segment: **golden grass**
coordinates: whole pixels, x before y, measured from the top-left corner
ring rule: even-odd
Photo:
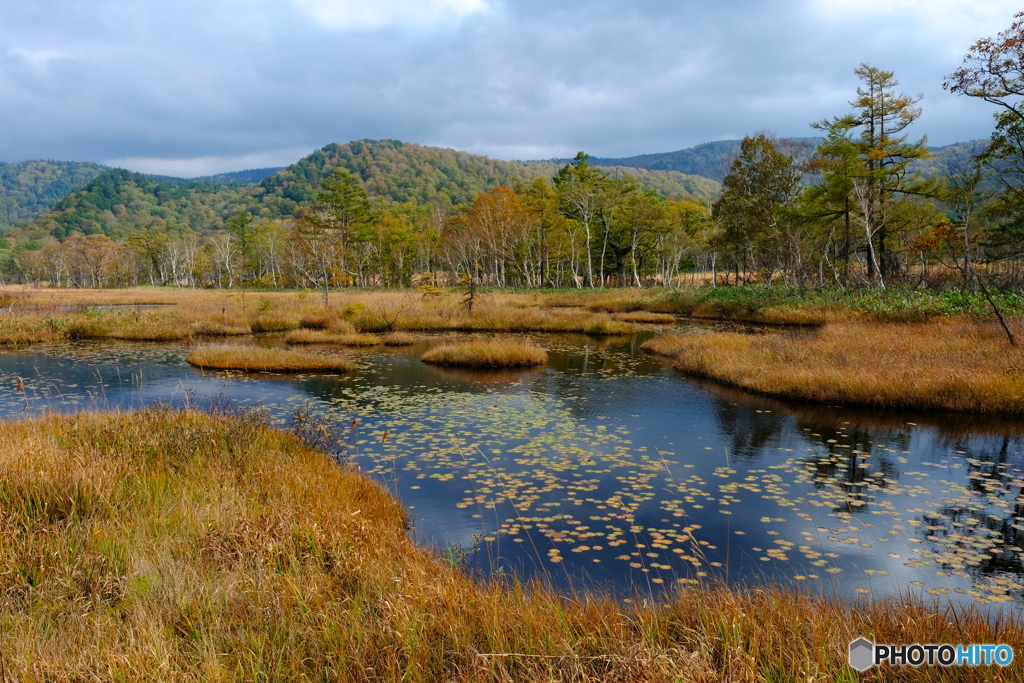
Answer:
[[[300,328],[322,330],[339,334],[406,331],[567,332],[604,336],[626,335],[636,332],[635,324],[613,318],[605,313],[544,307],[544,296],[508,294],[481,294],[471,314],[462,303],[462,296],[452,295],[425,298],[415,294],[399,292],[333,292],[325,309],[321,297],[297,292],[247,293],[218,290],[190,290],[142,288],[135,290],[29,290],[17,292],[17,304],[0,321],[0,343],[27,343],[36,340],[103,338],[169,340],[200,336],[227,336],[266,332],[284,332]],[[87,307],[95,305],[127,305],[135,303],[176,304],[157,308],[96,310]]]
[[[423,362],[446,366],[490,368],[503,368],[541,365],[547,362],[547,354],[545,350],[535,345],[511,340],[484,340],[439,345],[427,351],[422,357]]]
[[[676,317],[670,314],[645,311],[632,311],[630,312],[616,313],[612,315],[613,320],[635,323],[658,324],[674,324],[676,321]]]
[[[350,322],[343,317],[344,312],[336,309],[319,311],[308,313],[301,318],[301,327],[318,330],[325,330],[337,333],[352,333],[356,332],[356,327]]]
[[[189,363],[202,369],[221,370],[234,370],[248,372],[277,372],[281,373],[302,372],[349,372],[355,368],[349,359],[336,356],[327,356],[282,349],[232,345],[202,347],[194,351],[186,358]]]
[[[250,328],[254,333],[277,332],[292,330],[300,327],[300,320],[287,315],[261,315],[250,322]]]
[[[417,343],[418,339],[415,335],[402,332],[393,332],[385,335],[382,339],[384,345],[393,347],[404,346],[409,346]]]
[[[810,335],[753,335],[722,333],[654,338],[643,346],[648,352],[671,358],[676,367],[688,373],[768,395],[819,402],[889,408],[926,409],[987,413],[1024,414],[1024,349],[1010,347],[1001,329],[996,324],[975,324],[953,320],[923,324],[892,324],[865,322],[834,323]],[[1024,331],[1017,321],[1018,334]]]
[[[95,680],[156,681],[464,681],[469,682],[826,681],[859,679],[846,666],[847,644],[861,634],[877,642],[1007,643],[1022,652],[1024,632],[1017,620],[896,602],[849,604],[768,587],[740,591],[709,584],[631,606],[599,595],[563,598],[537,584],[479,584],[413,544],[407,537],[405,512],[380,486],[256,421],[150,409],[141,413],[54,415],[34,422],[0,422],[0,591],[0,647],[4,678],[31,683]],[[965,667],[942,670],[892,667],[864,679],[980,681],[1015,672]]]

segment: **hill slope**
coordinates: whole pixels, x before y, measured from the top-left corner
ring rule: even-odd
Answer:
[[[60,201],[53,210],[24,225],[21,232],[36,239],[48,234],[63,239],[75,230],[118,237],[136,228],[162,223],[172,231],[191,229],[200,232],[220,227],[224,217],[243,209],[268,219],[298,217],[314,200],[321,182],[337,168],[345,168],[360,178],[371,195],[392,201],[449,206],[470,202],[476,195],[503,184],[512,184],[517,178],[527,182],[539,176],[552,177],[561,166],[556,162],[522,162],[502,161],[458,151],[398,142],[396,141],[364,141],[329,145],[252,185],[228,184],[152,176],[119,169],[108,169]],[[607,169],[612,174],[631,173],[645,186],[674,199],[706,200],[716,195],[720,186],[712,180],[672,172],[619,168]]]
[[[690,177],[701,176],[719,181],[723,180],[740,145],[741,140],[720,140],[673,152],[649,154],[623,158],[591,158],[589,162],[595,165],[680,172]],[[965,161],[985,147],[987,140],[972,140],[931,148],[933,157],[911,163],[911,170],[928,177],[947,173],[951,164]],[[810,159],[821,139],[814,137],[802,138],[782,138],[776,141],[780,149],[793,157],[798,163]]]
[[[348,143],[328,145],[262,181],[253,195],[275,215],[294,215],[300,206],[312,200],[321,181],[337,168],[345,168],[360,178],[371,195],[395,201],[448,206],[466,203],[481,193],[503,184],[510,184],[517,178],[527,182],[537,177],[552,177],[563,164],[553,161],[503,161],[459,151],[390,140],[362,140]],[[644,186],[659,191],[668,198],[704,200],[717,196],[719,184],[680,173],[646,172],[620,168],[607,170],[614,172],[629,172],[638,177]]]
[[[0,163],[0,230],[31,219],[51,209],[75,188],[88,182],[108,168],[91,162],[46,161],[38,160],[13,163]]]
[[[222,173],[213,175],[185,178],[174,176],[167,176],[150,174],[153,179],[159,182],[167,182],[176,184],[199,183],[224,184],[257,184],[267,177],[283,169],[283,167],[269,167],[267,168],[251,169]]]
[[[672,152],[649,154],[623,158],[590,158],[590,163],[594,165],[607,166],[617,166],[652,170],[673,171],[689,175],[703,176],[720,182],[725,177],[734,156],[740,145],[741,140],[719,140]],[[782,150],[791,155],[799,162],[810,158],[821,139],[810,136],[809,138],[779,138],[776,143]]]

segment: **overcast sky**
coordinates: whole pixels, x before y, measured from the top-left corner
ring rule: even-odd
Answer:
[[[585,0],[2,0],[0,12],[0,161],[43,159],[95,161],[142,171],[187,176],[257,167],[287,165],[325,144],[364,138],[389,138],[459,149],[506,159],[552,158],[584,150],[595,156],[622,156],[667,151],[768,130],[782,136],[811,136],[810,122],[847,112],[858,82],[852,71],[862,62],[895,72],[904,92],[923,95],[924,116],[908,131],[937,145],[986,136],[991,131],[993,106],[943,92],[940,85],[976,40],[1007,28],[1020,4],[1008,1],[900,0]]]

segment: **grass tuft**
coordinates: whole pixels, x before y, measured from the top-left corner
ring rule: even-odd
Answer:
[[[422,357],[423,362],[447,366],[490,368],[500,368],[542,365],[547,362],[547,352],[535,345],[509,340],[489,340],[439,345],[429,350]]]
[[[221,370],[234,370],[248,372],[278,372],[282,373],[301,372],[348,372],[354,369],[354,365],[348,359],[336,356],[325,356],[282,349],[229,345],[203,347],[194,351],[186,358],[189,363],[202,369]]]
[[[383,341],[384,345],[394,347],[414,345],[418,340],[416,336],[414,335],[402,332],[393,332],[383,336]]]

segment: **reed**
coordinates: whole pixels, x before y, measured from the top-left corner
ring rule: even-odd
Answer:
[[[954,319],[932,323],[906,324],[855,322],[830,324],[809,335],[749,335],[736,333],[659,337],[644,344],[645,350],[671,359],[675,366],[686,373],[709,378],[746,390],[786,398],[836,404],[860,405],[874,407],[1016,414],[1024,413],[1024,349],[1009,346],[1002,330],[994,323],[978,324]],[[1024,336],[1020,320],[1011,324]]]
[[[597,595],[560,596],[539,583],[480,583],[409,541],[405,511],[388,493],[365,477],[302,445],[295,437],[270,429],[258,413],[239,418],[149,409],[137,413],[55,415],[31,422],[0,422],[0,650],[4,678],[32,683],[95,680],[208,681],[549,681],[858,681],[846,665],[846,645],[861,634],[878,642],[1007,643],[1022,652],[1024,632],[1018,619],[905,601],[845,603],[768,586],[744,591],[710,583],[631,603]],[[865,675],[866,680],[963,682],[1015,678],[1013,669],[892,667]]]
[[[547,352],[535,345],[516,341],[494,339],[496,340],[475,341],[439,345],[427,351],[422,357],[422,362],[446,366],[489,368],[503,368],[541,365],[547,362]]]
[[[245,372],[271,372],[284,373],[307,372],[348,372],[354,369],[353,364],[346,358],[335,356],[327,356],[282,349],[232,345],[200,347],[188,355],[187,361],[192,365],[202,369],[219,370],[233,370]]]

